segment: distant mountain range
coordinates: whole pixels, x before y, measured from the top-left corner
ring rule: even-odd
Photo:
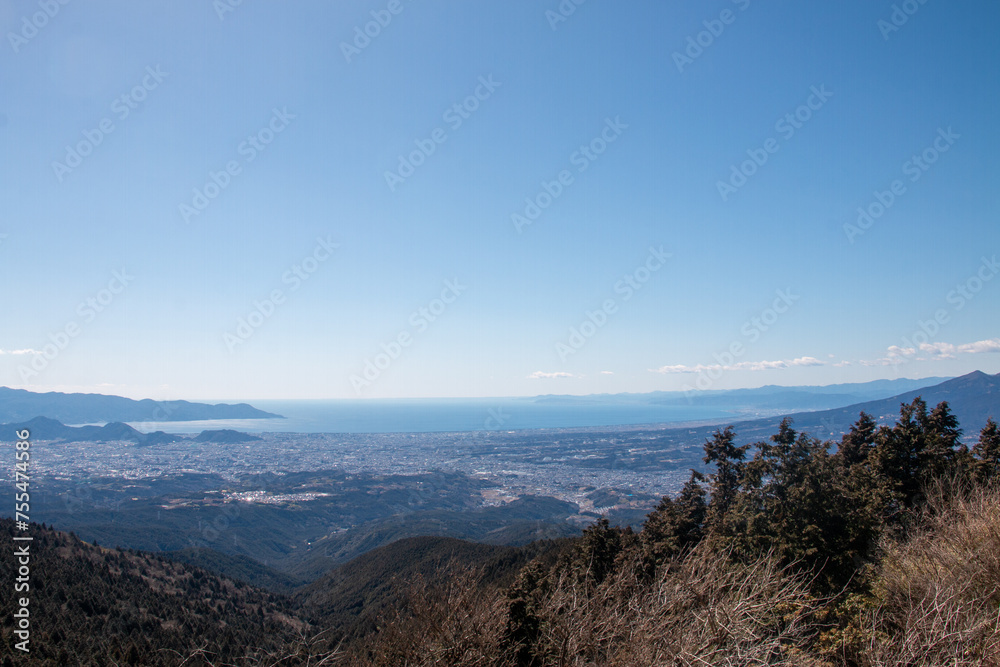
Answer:
[[[438,585],[455,579],[454,571],[465,568],[478,574],[476,596],[507,588],[532,558],[548,566],[577,549],[581,542],[556,538],[579,533],[566,519],[576,511],[575,504],[549,497],[525,496],[502,506],[478,507],[480,483],[453,472],[441,475],[435,486],[448,492],[425,494],[415,506],[409,499],[437,475],[366,477],[331,471],[318,478],[313,471],[285,474],[265,473],[274,496],[301,489],[304,481],[334,493],[284,509],[271,504],[237,503],[223,539],[210,540],[211,548],[191,539],[203,522],[223,517],[221,488],[239,488],[216,474],[181,474],[158,479],[132,480],[125,490],[117,479],[52,482],[83,493],[33,497],[33,515],[53,520],[94,542],[89,545],[68,534],[33,524],[32,567],[45,574],[45,588],[33,595],[32,617],[51,619],[32,634],[34,652],[54,664],[84,663],[105,649],[91,639],[110,628],[127,628],[120,664],[156,664],[155,656],[169,650],[183,657],[210,642],[221,647],[215,664],[236,664],[245,646],[276,650],[293,642],[296,636],[326,629],[331,650],[343,638],[367,641],[385,628],[385,620],[408,604],[407,591],[411,583]],[[947,400],[968,436],[975,436],[988,418],[1000,419],[1000,376],[979,372],[828,410],[790,413],[796,430],[838,440],[864,410],[886,425],[897,420],[900,405],[920,396],[930,407]],[[145,434],[122,422],[75,428],[44,416],[0,426],[0,439],[9,439],[16,429],[28,428],[36,440],[130,441],[145,445],[176,441],[234,443],[261,439],[233,430],[212,430],[190,438],[160,432]],[[677,460],[699,462],[702,442],[717,426],[681,428],[659,425],[648,429],[651,443],[659,434],[674,433],[688,453]],[[732,422],[740,442],[763,440],[776,432],[781,415]],[[858,389],[805,388],[820,396],[855,396]],[[750,389],[760,397],[781,396],[789,387]],[[594,490],[589,499],[602,505],[617,500],[604,490]],[[13,578],[13,559],[0,559],[0,578]],[[16,526],[11,519],[0,519],[0,536],[15,535]],[[402,513],[365,515],[376,503],[387,512],[406,506]],[[12,608],[0,595],[0,617],[11,618]],[[136,553],[135,548],[168,550],[163,554]],[[494,544],[463,542],[452,535]],[[344,516],[355,526],[340,529]],[[131,501],[124,504],[111,502],[124,495]]]
[[[531,402],[558,405],[655,405],[685,407],[711,407],[745,413],[762,412],[772,413],[820,410],[843,407],[865,402],[893,397],[911,391],[938,384],[952,378],[942,377],[930,377],[919,379],[878,380],[862,383],[851,383],[822,386],[782,386],[768,385],[757,388],[684,392],[680,391],[661,391],[642,393],[596,394],[582,396],[566,395],[542,395],[532,398]]]
[[[112,395],[50,392],[38,393],[25,390],[0,387],[0,422],[15,422],[43,416],[68,424],[160,421],[158,422],[233,419],[259,419],[282,418],[281,415],[265,412],[245,403],[235,404],[207,404],[184,401],[155,401],[150,399],[136,400]]]
[[[794,387],[768,386],[750,389],[697,392],[688,395],[683,392],[654,392],[641,394],[547,395],[519,400],[555,405],[655,405],[716,407],[733,414],[728,420],[716,419],[702,424],[733,423],[741,437],[767,437],[773,433],[783,416],[792,416],[797,430],[808,431],[819,438],[840,437],[864,410],[886,424],[895,420],[901,404],[921,395],[931,408],[941,401],[948,401],[968,436],[976,434],[989,416],[1000,420],[1000,376],[977,371],[958,378],[940,378],[881,380],[866,383]],[[123,422],[265,418],[283,418],[245,404],[210,405],[178,401],[159,403],[105,395],[49,393],[41,394],[0,387],[0,417],[10,423],[0,424],[0,440],[13,438],[13,430],[27,428],[37,440],[74,441],[130,441],[144,446],[183,441],[235,444],[261,440],[255,436],[235,430],[207,430],[192,439],[160,431],[144,433]],[[684,431],[699,438],[716,427],[708,426],[693,428],[668,426],[669,430]],[[67,426],[66,423],[89,423],[107,421],[106,425]],[[169,409],[169,419],[163,418]]]
[[[975,437],[988,418],[1000,422],[1000,374],[990,375],[977,370],[966,375],[935,384],[914,389],[889,397],[826,410],[797,412],[765,418],[731,422],[741,441],[765,439],[776,432],[783,416],[792,417],[794,428],[822,439],[837,439],[851,427],[862,411],[871,415],[881,424],[892,424],[898,418],[900,405],[911,402],[919,395],[931,409],[942,401],[947,401],[964,431],[966,437]],[[710,434],[716,427],[688,429],[690,434],[699,437]]]
[[[114,422],[102,426],[90,425],[76,427],[65,425],[57,420],[45,417],[36,417],[26,421],[0,425],[0,441],[12,440],[16,431],[28,430],[32,440],[45,441],[79,442],[107,442],[128,441],[145,446],[184,441],[203,443],[208,442],[226,444],[235,444],[253,441],[261,441],[259,437],[232,430],[204,430],[196,437],[190,438],[158,431],[150,433],[142,433],[126,423]]]

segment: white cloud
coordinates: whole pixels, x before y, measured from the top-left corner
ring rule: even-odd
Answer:
[[[785,369],[790,367],[817,366],[826,365],[826,363],[815,358],[806,356],[790,360],[760,361],[749,361],[726,365],[715,364],[711,365],[698,364],[694,366],[680,365],[668,365],[655,369],[648,369],[649,371],[664,374],[697,373],[711,371],[739,371],[743,370],[754,371]]]
[[[859,363],[863,366],[887,366],[900,364],[905,362],[905,360],[897,356],[892,356],[894,357],[881,358],[874,360],[860,360]]]
[[[600,373],[603,375],[612,375],[615,373],[611,371],[601,371]]]
[[[979,341],[958,346],[960,352],[971,354],[990,353],[996,353],[1000,352],[1000,338],[993,338]]]
[[[921,343],[918,348],[910,347],[889,346],[885,357],[873,360],[862,360],[858,362],[864,366],[882,366],[902,364],[911,361],[933,361],[949,359],[955,359],[957,354],[961,353],[970,354],[993,353],[1000,353],[1000,338],[993,338],[969,343],[956,345],[951,343],[941,342],[929,342]],[[927,355],[917,357],[918,351]]]
[[[41,352],[33,349],[29,349],[7,350],[0,349],[0,355],[14,355],[37,354],[41,354]]]
[[[955,358],[956,347],[952,344],[941,342],[936,343],[923,343],[919,345],[919,349],[924,352],[928,353],[931,357],[941,359],[951,359]]]
[[[888,347],[886,356],[873,360],[859,360],[859,364],[866,367],[879,366],[888,366],[901,364],[911,360],[913,356],[917,353],[917,349],[911,347],[905,348],[893,345]]]
[[[693,373],[697,372],[697,368],[708,368],[706,367],[691,367],[684,365],[674,365],[670,366],[663,366],[657,369],[648,369],[649,372],[654,372],[664,374]]]
[[[739,363],[726,366],[722,366],[723,370],[746,370],[755,371],[779,369],[787,368],[791,362],[782,361],[782,360],[775,361],[740,362]]]
[[[537,371],[526,377],[530,379],[543,379],[566,378],[574,378],[578,376],[565,372],[549,372]]]

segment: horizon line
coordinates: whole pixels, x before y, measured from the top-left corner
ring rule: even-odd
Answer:
[[[7,389],[26,392],[39,395],[50,394],[97,396],[124,398],[129,400],[163,402],[185,401],[193,403],[203,403],[214,402],[218,404],[249,403],[253,401],[341,401],[346,402],[471,400],[510,399],[531,399],[551,397],[569,397],[580,398],[602,396],[641,396],[653,394],[695,394],[704,395],[746,390],[761,389],[768,387],[796,388],[803,387],[829,387],[847,385],[862,385],[877,382],[893,382],[903,380],[917,381],[934,379],[942,382],[975,373],[994,375],[978,369],[959,376],[938,376],[881,378],[859,382],[839,382],[827,384],[778,384],[770,383],[758,385],[724,389],[656,390],[640,392],[612,392],[583,393],[579,394],[568,392],[526,395],[460,396],[408,396],[386,397],[322,397],[300,398],[266,397],[244,398],[165,398],[159,399],[147,397],[141,398],[134,398],[120,394],[109,394],[96,391],[63,391],[56,389],[35,390],[20,386],[0,385],[0,389]]]

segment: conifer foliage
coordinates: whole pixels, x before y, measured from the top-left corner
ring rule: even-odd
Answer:
[[[887,667],[891,665],[1000,666],[1000,634],[996,623],[1000,592],[1000,432],[992,418],[964,445],[958,421],[945,401],[930,409],[920,397],[902,405],[894,425],[863,412],[839,442],[819,441],[784,419],[767,441],[740,443],[732,426],[718,430],[704,443],[704,470],[693,470],[677,496],[663,498],[638,532],[599,520],[576,538],[537,549],[510,568],[510,578],[488,576],[488,568],[453,564],[448,576],[417,580],[374,621],[367,635],[340,634],[331,619],[285,598],[150,555],[105,549],[44,528],[39,533],[39,616],[60,621],[40,626],[35,664],[377,665],[509,667],[695,665],[757,665],[823,667]]]
[[[732,427],[717,430],[704,444],[706,471],[693,471],[678,496],[664,498],[637,534],[599,521],[554,563],[531,562],[503,594],[505,623],[498,651],[455,664],[545,666],[554,665],[733,665],[737,664],[878,667],[885,665],[1000,665],[1000,634],[996,630],[996,558],[973,557],[980,548],[1000,553],[1000,432],[990,419],[971,450],[961,442],[962,429],[945,401],[930,409],[920,397],[901,406],[897,423],[884,426],[864,412],[837,444],[797,432],[788,418],[767,441],[740,444]],[[943,576],[942,564],[961,569],[961,576]]]

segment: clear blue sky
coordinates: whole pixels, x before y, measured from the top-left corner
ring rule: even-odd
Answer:
[[[998,4],[968,0],[903,3],[915,13],[893,15],[893,2],[684,2],[588,0],[562,18],[557,0],[462,3],[425,0],[308,2],[56,2],[9,0],[0,5],[0,166],[1,384],[37,390],[97,391],[138,397],[219,399],[533,395],[810,384],[1000,371],[998,248]],[[858,207],[882,214],[858,225]]]

